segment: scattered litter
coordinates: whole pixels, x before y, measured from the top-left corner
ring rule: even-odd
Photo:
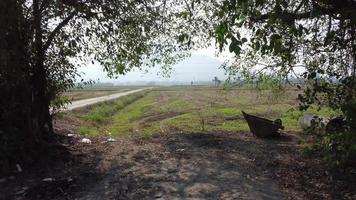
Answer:
[[[80,141],[83,143],[90,144],[91,142],[91,140],[87,138],[84,138]]]
[[[53,178],[45,178],[43,179],[42,180],[42,181],[47,182],[52,182],[56,180]]]
[[[72,182],[73,180],[70,176],[68,179],[67,177],[67,182]]]
[[[19,191],[15,193],[17,194],[15,195],[22,195],[26,193],[26,190],[28,190],[28,188],[29,187],[25,186],[21,188],[23,189]]]
[[[115,139],[110,137],[110,138],[107,139],[107,142],[115,142],[117,140]]]
[[[179,149],[175,150],[178,152],[182,152],[186,149]]]
[[[305,130],[312,126],[312,123],[319,122],[325,125],[328,123],[329,119],[325,117],[316,115],[317,114],[308,113],[303,115],[298,119],[301,128]]]
[[[76,135],[72,134],[67,134],[68,137],[74,137]]]
[[[160,198],[164,195],[163,194],[162,192],[158,192],[155,194],[155,198]]]
[[[22,169],[20,165],[18,164],[16,164],[16,167],[18,172],[22,172]]]

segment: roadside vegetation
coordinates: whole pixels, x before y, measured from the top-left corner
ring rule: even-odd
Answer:
[[[113,116],[129,105],[134,103],[136,101],[145,96],[147,92],[139,92],[141,93],[136,93],[126,96],[120,98],[116,100],[107,102],[99,103],[79,110],[74,112],[69,112],[62,115],[61,118],[66,118],[67,115],[71,115],[76,118],[80,120],[82,125],[79,127],[78,131],[81,135],[86,136],[96,136],[100,134],[100,131],[105,131],[104,127],[108,124],[110,124]]]

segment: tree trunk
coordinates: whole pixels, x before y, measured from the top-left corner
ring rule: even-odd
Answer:
[[[28,135],[30,120],[31,92],[28,74],[29,66],[27,61],[26,63],[26,39],[24,32],[21,28],[24,22],[21,7],[17,1],[9,0],[0,0],[0,7],[0,64],[0,135],[0,172],[5,171],[16,158],[17,152],[25,150],[25,139]],[[20,155],[17,159],[21,159]]]
[[[51,116],[49,110],[50,98],[47,91],[47,73],[46,69],[44,65],[45,55],[45,50],[43,47],[43,31],[41,25],[42,18],[40,8],[40,4],[38,0],[34,0],[33,3],[34,28],[35,32],[35,40],[34,44],[35,52],[34,60],[35,60],[32,77],[32,110],[31,108],[32,125],[31,129],[35,138],[37,142],[53,131],[52,126]],[[49,137],[46,138],[49,139]]]
[[[37,6],[35,21],[35,55],[30,59],[30,51],[32,40],[31,34],[26,25],[23,16],[22,6],[18,1],[12,0],[0,0],[0,97],[0,173],[14,167],[16,163],[30,162],[34,160],[30,153],[36,151],[38,144],[49,137],[45,137],[52,131],[52,124],[49,110],[50,98],[47,94],[47,87],[46,70],[44,66],[44,62],[45,54],[42,49],[42,42],[41,19],[40,13]]]

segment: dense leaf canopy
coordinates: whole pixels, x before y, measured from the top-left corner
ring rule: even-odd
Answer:
[[[236,55],[236,62],[225,67],[233,74],[245,71],[255,67],[255,73],[265,72],[283,77],[287,80],[293,77],[308,82],[304,95],[300,97],[302,107],[305,108],[314,103],[326,104],[338,109],[356,99],[355,75],[356,71],[356,2],[345,0],[338,1],[330,0],[301,0],[297,1],[285,0],[235,0],[231,1],[211,1],[208,6],[215,8],[208,11],[209,21],[212,25],[211,34],[216,40],[221,50],[227,48]]]

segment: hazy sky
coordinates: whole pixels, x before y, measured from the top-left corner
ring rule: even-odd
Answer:
[[[215,50],[213,47],[207,49],[203,49],[196,51],[192,52],[192,56],[182,61],[173,67],[174,70],[169,78],[163,77],[157,74],[159,71],[159,67],[151,68],[148,73],[142,72],[137,70],[130,72],[125,75],[121,76],[117,79],[109,79],[103,71],[101,66],[97,63],[93,64],[89,64],[80,68],[79,71],[83,73],[82,77],[85,80],[100,80],[100,82],[125,82],[148,81],[172,81],[179,82],[202,81],[211,81],[214,76],[218,76],[220,80],[226,78],[224,70],[219,68],[223,62],[223,61],[227,59],[229,55],[225,53],[224,55],[216,55]]]

